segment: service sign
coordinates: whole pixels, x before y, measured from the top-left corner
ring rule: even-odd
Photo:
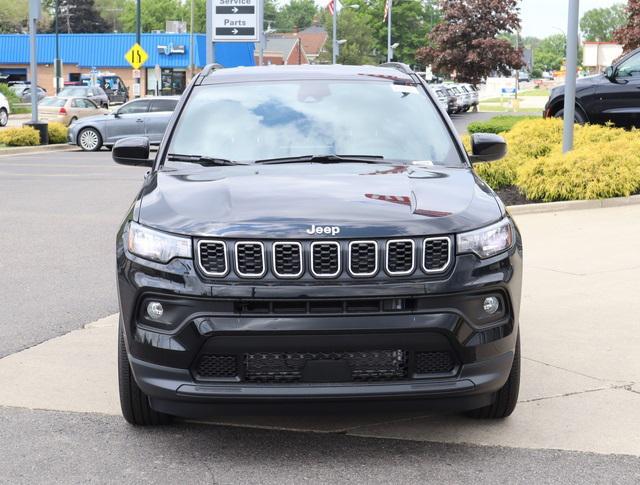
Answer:
[[[213,42],[258,42],[260,33],[259,28],[260,19],[259,4],[260,0],[213,0]]]

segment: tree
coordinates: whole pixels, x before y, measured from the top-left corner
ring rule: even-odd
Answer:
[[[566,39],[564,34],[555,34],[542,40],[538,46],[534,51],[534,69],[545,71],[552,71],[559,70],[562,66],[564,62],[566,51]]]
[[[278,12],[276,18],[276,28],[281,31],[292,31],[296,29],[302,30],[312,25],[314,18],[318,12],[318,10],[314,0],[291,0],[291,2],[283,6]]]
[[[95,4],[98,11],[109,27],[109,31],[114,32],[121,32],[123,28],[121,20],[125,7],[131,0],[95,0]]]
[[[351,9],[344,9],[339,13],[338,20],[338,30],[339,38],[343,38],[348,41],[340,47],[337,62],[341,64],[352,65],[370,64],[374,62],[373,55],[375,43],[373,31],[367,16],[364,15]],[[332,59],[333,46],[332,31],[332,16],[326,11],[321,14],[323,24],[329,35],[325,45],[327,46],[325,51],[321,55],[321,61],[330,63]]]
[[[620,29],[627,21],[624,5],[620,4],[616,4],[608,8],[597,8],[586,11],[580,21],[580,27],[585,41],[606,42],[612,41],[616,30]]]
[[[28,2],[18,2],[14,0],[0,0],[0,33],[21,33],[28,30],[27,20],[28,14]]]
[[[509,41],[498,37],[499,34],[518,31],[520,27],[518,0],[440,0],[439,5],[442,12],[443,21],[436,25],[428,37],[428,45],[418,50],[417,58],[426,64],[431,64],[434,72],[455,74],[457,80],[476,84],[495,71],[509,76],[512,69],[519,69],[522,65],[522,51],[514,48]]]
[[[189,12],[190,8],[190,4],[184,4],[179,0],[142,0],[141,5],[141,31],[148,32],[155,30],[165,30],[167,20],[189,20],[190,16]],[[123,31],[128,32],[135,32],[136,28],[136,5],[135,1],[128,0],[124,7],[124,11],[121,18]]]
[[[110,30],[108,23],[103,19],[95,5],[94,0],[60,0],[59,5],[58,17],[59,31],[66,33],[104,33]],[[51,0],[46,3],[48,9],[51,13],[51,20],[48,31],[52,33],[55,29],[55,1]]]
[[[614,37],[617,42],[623,45],[624,51],[627,52],[632,50],[640,46],[640,0],[628,0],[626,11],[627,17],[627,21],[625,25],[615,32]]]

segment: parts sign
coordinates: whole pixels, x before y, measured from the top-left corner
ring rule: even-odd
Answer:
[[[260,17],[260,0],[213,0],[213,42],[258,42],[260,31],[259,27]]]

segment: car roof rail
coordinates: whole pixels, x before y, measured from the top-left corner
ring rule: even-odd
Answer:
[[[204,77],[208,76],[208,75],[217,70],[223,69],[224,67],[223,65],[216,63],[213,63],[206,65],[201,72],[201,75]]]
[[[414,72],[410,67],[410,66],[404,63],[398,62],[388,62],[380,64],[380,67],[386,67],[393,68],[399,71],[409,75],[414,74]]]

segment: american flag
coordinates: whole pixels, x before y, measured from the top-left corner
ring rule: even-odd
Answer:
[[[383,20],[386,21],[387,19],[388,13],[390,8],[390,4],[392,0],[386,0],[385,2],[384,11],[384,15]]]
[[[335,9],[335,5],[334,0],[330,0],[330,1],[327,6],[327,8],[332,16],[333,14],[334,16]]]

